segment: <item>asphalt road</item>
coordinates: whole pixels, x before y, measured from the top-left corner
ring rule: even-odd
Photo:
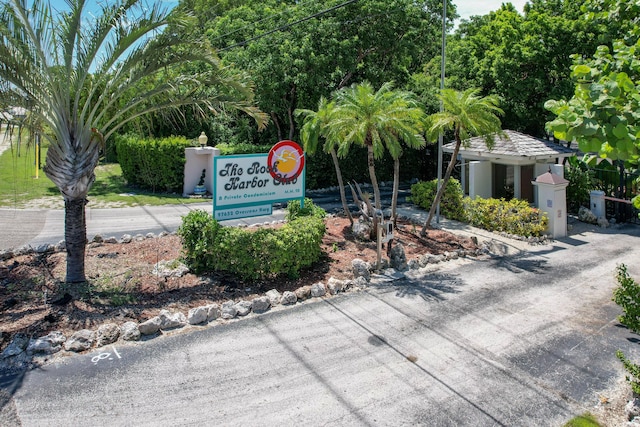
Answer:
[[[180,226],[183,216],[196,208],[212,213],[212,201],[202,203],[155,206],[143,206],[123,208],[86,208],[87,237],[90,241],[96,235],[120,238],[125,234],[131,235],[152,233],[173,232]],[[0,208],[0,251],[29,245],[35,247],[44,244],[56,244],[64,239],[64,210],[58,209],[49,210],[39,209],[24,210]],[[342,210],[338,191],[322,192],[308,192],[315,203],[329,212]],[[220,222],[225,225],[252,224],[284,219],[285,211],[276,204],[272,215]],[[383,199],[387,202],[391,200],[389,187],[381,189]],[[399,200],[404,200],[409,193],[406,185],[401,190]],[[352,212],[356,210],[355,206],[351,206]]]
[[[614,354],[619,347],[634,360],[640,357],[637,338],[615,322],[619,309],[611,300],[616,264],[627,263],[632,276],[640,277],[638,227],[580,233],[516,256],[478,260],[460,260],[442,264],[433,271],[388,284],[372,285],[365,291],[309,302],[232,322],[173,333],[144,342],[106,347],[86,355],[72,356],[21,375],[11,387],[18,416],[23,426],[78,425],[104,426],[183,425],[211,425],[460,426],[560,426],[571,417],[591,409],[598,401],[598,393],[619,379],[622,369]]]

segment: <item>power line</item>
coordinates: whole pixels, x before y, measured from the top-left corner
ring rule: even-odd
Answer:
[[[289,24],[284,25],[255,37],[251,38],[224,48],[218,49],[219,52],[228,50],[237,47],[242,46],[250,42],[257,40],[261,38],[279,31],[282,31],[300,23],[305,22],[312,19],[323,15],[356,2],[359,0],[350,0],[341,4],[327,9],[293,22]]]
[[[290,9],[286,9],[279,13],[272,15],[266,17],[257,21],[253,22],[242,27],[231,31],[215,38],[210,41],[214,42],[221,39],[252,26],[256,26],[256,25],[265,21],[282,15],[290,11]],[[296,5],[297,7],[304,6],[315,1],[316,0],[308,0],[310,1],[300,3]]]

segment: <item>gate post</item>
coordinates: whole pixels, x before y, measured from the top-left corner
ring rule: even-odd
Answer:
[[[558,175],[548,172],[539,176],[532,183],[538,189],[538,208],[547,213],[548,221],[548,226],[547,230],[553,238],[567,237],[567,219],[566,196],[566,191],[569,181]]]
[[[590,192],[590,208],[592,212],[596,218],[602,218],[606,217],[605,202],[605,195],[604,191],[594,190]]]

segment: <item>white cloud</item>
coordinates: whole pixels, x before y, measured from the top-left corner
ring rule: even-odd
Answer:
[[[513,0],[509,1],[501,0],[484,0],[480,1],[476,0],[457,0],[453,2],[457,7],[457,11],[461,19],[467,19],[471,16],[476,15],[485,15],[500,8],[503,3],[512,3],[519,12],[522,13],[524,6],[527,2],[527,0]]]

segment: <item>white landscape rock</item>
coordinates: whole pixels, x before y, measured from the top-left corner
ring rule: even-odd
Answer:
[[[281,304],[285,305],[289,305],[296,304],[297,300],[297,297],[295,293],[291,291],[285,291],[282,296],[281,303]]]
[[[271,304],[270,299],[266,296],[262,296],[260,297],[254,298],[251,302],[251,310],[255,313],[263,313],[269,310],[271,306]]]
[[[206,322],[208,319],[208,307],[205,306],[201,306],[190,309],[187,315],[187,320],[189,324],[194,325],[200,324]]]
[[[245,316],[249,314],[251,310],[252,306],[252,302],[244,300],[242,300],[235,304],[235,307],[237,311],[237,315],[240,316]]]
[[[367,281],[370,279],[371,264],[359,258],[352,259],[352,269],[354,278],[363,277]]]
[[[281,302],[282,296],[279,291],[276,290],[276,289],[272,289],[265,293],[270,302],[271,306],[275,306],[280,304]]]
[[[347,283],[346,281],[337,279],[333,277],[330,277],[327,283],[327,288],[328,292],[332,295],[334,295],[345,290]]]
[[[65,341],[64,348],[68,351],[79,352],[84,351],[90,349],[93,345],[95,341],[95,332],[91,330],[85,329],[77,331],[70,337]]]
[[[100,326],[96,332],[96,344],[98,347],[106,345],[113,343],[117,341],[120,335],[120,329],[118,325],[111,323],[107,323]]]
[[[223,319],[232,319],[236,317],[238,313],[236,306],[234,301],[228,301],[224,303],[223,304],[221,310],[221,316],[219,316]]]
[[[120,336],[123,340],[128,341],[137,341],[141,338],[141,334],[137,322],[130,321],[125,323],[120,326]]]
[[[30,339],[27,349],[27,353],[37,353],[52,354],[62,350],[62,346],[66,340],[66,336],[60,331],[53,331],[45,336],[35,339]]]
[[[187,324],[187,320],[184,314],[180,312],[172,313],[167,310],[161,310],[158,316],[160,319],[160,329],[165,330],[177,328],[185,326]]]
[[[210,321],[215,320],[221,316],[221,310],[219,305],[215,303],[206,306],[207,310],[207,321]]]
[[[139,324],[138,327],[140,333],[144,335],[149,335],[157,333],[160,329],[161,324],[161,320],[158,316],[154,316],[146,321]]]
[[[317,282],[311,286],[311,296],[314,297],[321,297],[325,295],[326,293],[326,288],[323,282]]]
[[[15,356],[24,352],[29,344],[29,338],[25,334],[19,333],[15,335],[15,336],[10,344],[3,351],[0,357],[4,359]]]

